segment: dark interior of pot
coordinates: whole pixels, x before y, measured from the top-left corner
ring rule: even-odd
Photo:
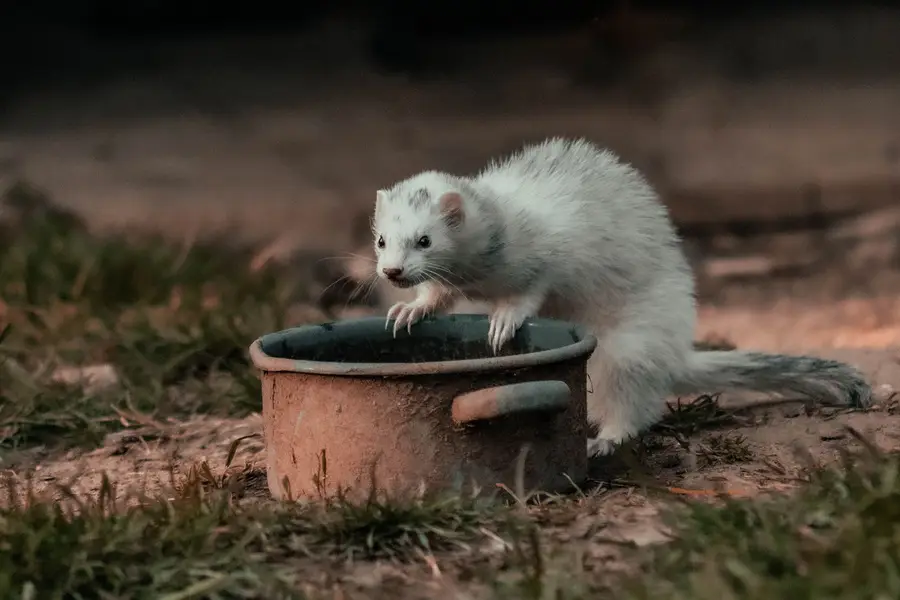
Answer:
[[[445,315],[427,319],[413,326],[411,335],[404,329],[394,337],[392,327],[385,329],[385,320],[380,317],[368,318],[305,326],[266,335],[261,340],[262,351],[269,357],[322,362],[361,363],[411,363],[453,361],[525,354],[560,348],[576,343],[583,338],[571,323],[544,319],[529,320],[518,331],[516,337],[495,355],[487,343],[489,322],[485,315]]]

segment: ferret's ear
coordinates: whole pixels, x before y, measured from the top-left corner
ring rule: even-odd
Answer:
[[[439,197],[438,203],[441,214],[449,226],[456,227],[461,225],[465,218],[462,195],[457,192],[448,192]]]
[[[387,196],[387,193],[383,190],[378,190],[376,194],[376,211],[380,205],[384,202]]]

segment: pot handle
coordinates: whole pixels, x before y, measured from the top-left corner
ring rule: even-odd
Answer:
[[[557,380],[539,380],[486,388],[459,395],[453,399],[451,413],[454,423],[462,424],[516,414],[545,412],[550,413],[561,411],[568,407],[572,393],[565,382]]]

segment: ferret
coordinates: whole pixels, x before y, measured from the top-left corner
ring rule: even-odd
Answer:
[[[843,363],[818,358],[743,351],[696,351],[693,345],[696,317],[695,281],[669,213],[645,177],[610,151],[583,139],[551,138],[539,144],[528,145],[468,178],[437,171],[425,171],[377,192],[372,222],[378,275],[399,288],[416,287],[415,300],[393,304],[387,314],[386,327],[394,320],[393,331],[410,328],[426,315],[444,310],[459,297],[490,303],[488,342],[495,352],[509,342],[528,317],[544,316],[582,324],[599,340],[587,368],[593,388],[588,397],[588,421],[599,430],[587,443],[590,456],[606,455],[662,418],[666,397],[738,389],[766,392],[791,392],[859,407],[870,405],[871,389],[859,371]]]

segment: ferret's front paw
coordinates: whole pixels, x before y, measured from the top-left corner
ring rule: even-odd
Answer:
[[[607,456],[613,453],[616,449],[617,445],[611,440],[598,437],[594,438],[588,438],[587,443],[587,453],[589,458]]]
[[[496,355],[502,347],[502,346],[514,338],[517,331],[524,322],[528,315],[524,314],[517,306],[504,305],[495,309],[490,318],[488,337],[489,344]]]
[[[388,311],[385,324],[385,329],[387,329],[392,319],[394,320],[393,332],[394,338],[400,329],[405,326],[409,334],[413,325],[423,319],[429,312],[429,307],[414,301],[409,303],[403,302],[399,302],[393,305]]]

